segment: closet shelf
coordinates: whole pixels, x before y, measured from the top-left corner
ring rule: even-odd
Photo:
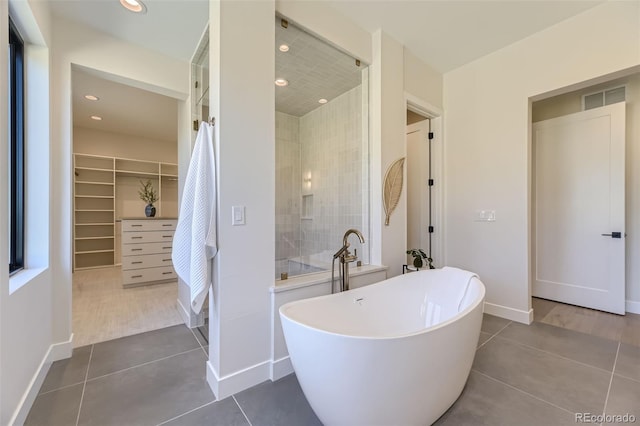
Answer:
[[[115,197],[113,196],[109,196],[91,195],[75,195],[76,198],[91,198],[104,199],[108,199],[108,198],[112,199]]]
[[[74,168],[77,172],[79,170],[88,171],[98,171],[113,172],[113,168],[108,169],[104,168],[101,168],[85,167],[78,166]]]
[[[82,181],[76,180],[76,184],[80,184],[99,185],[107,185],[112,186],[115,184],[112,182],[104,182],[86,181]]]
[[[111,222],[103,222],[101,223],[98,222],[94,223],[77,223],[74,225],[79,226],[106,226],[113,225],[113,223]]]
[[[111,236],[107,236],[89,237],[76,237],[75,240],[90,240],[109,239],[113,239],[115,238],[112,234]]]
[[[112,212],[115,210],[111,209],[77,209],[74,211],[79,212]]]
[[[76,251],[75,254],[78,255],[88,254],[105,253],[109,253],[114,252],[114,249],[108,249],[106,250],[99,250],[81,251]]]
[[[159,175],[156,171],[155,173],[151,172],[130,171],[128,170],[116,170],[116,174],[124,176],[135,177],[146,177],[151,176],[156,177]]]

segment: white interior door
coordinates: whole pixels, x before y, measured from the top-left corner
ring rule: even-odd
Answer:
[[[611,105],[537,123],[533,127],[533,139],[535,154],[535,238],[533,295],[539,297],[620,314],[625,311],[625,103]]]
[[[428,183],[429,171],[428,144],[429,120],[424,120],[407,126],[407,151],[406,162],[407,184],[407,249],[416,248],[422,248],[428,255],[429,239],[428,231],[429,221],[429,190]]]

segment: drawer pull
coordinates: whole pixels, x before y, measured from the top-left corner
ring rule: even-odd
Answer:
[[[163,238],[171,238],[174,236],[170,235],[163,235]]]
[[[130,277],[133,279],[136,278],[140,278],[144,275],[135,275]]]
[[[141,239],[144,237],[140,236],[132,236],[131,239]]]
[[[165,227],[169,227],[174,225],[172,224],[164,224],[161,226]]]
[[[135,248],[131,249],[131,251],[141,251],[144,249],[140,248]]]
[[[173,248],[170,246],[168,247],[162,247],[162,249],[169,249]]]
[[[140,261],[134,261],[136,262],[132,262],[132,264],[141,264],[144,262]]]
[[[163,259],[163,262],[171,261],[173,259]]]
[[[164,275],[173,274],[173,272],[163,272],[162,274]]]
[[[144,225],[140,224],[133,224],[130,226],[135,227],[141,227]]]

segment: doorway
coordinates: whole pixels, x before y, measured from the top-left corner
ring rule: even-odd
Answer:
[[[178,100],[124,84],[109,74],[74,66],[72,70],[73,163],[74,167],[72,316],[75,347],[82,346],[183,323],[176,305],[178,290],[171,263],[171,244],[166,239],[178,215],[178,172],[177,149],[178,127]],[[156,200],[152,202],[157,214],[151,219],[146,217],[145,206],[149,200],[142,200],[141,193],[145,184]],[[154,231],[139,233],[142,237],[131,236],[134,222],[143,227],[166,226],[157,237]]]
[[[443,232],[442,201],[444,183],[442,175],[441,118],[439,111],[415,99],[407,99],[406,122],[406,167],[407,189],[407,250],[414,249],[421,249],[432,261],[431,266],[440,268],[446,264],[443,254],[442,239]],[[408,269],[412,269],[413,258],[408,255],[407,260]],[[429,267],[426,259],[423,267]]]
[[[618,103],[535,123],[533,127],[533,143],[535,154],[535,236],[533,296],[620,314],[625,312],[625,103]]]

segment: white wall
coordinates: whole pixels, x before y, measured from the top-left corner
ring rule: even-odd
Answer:
[[[8,8],[25,42],[26,102],[26,183],[25,205],[26,211],[25,234],[25,269],[9,279],[7,246],[3,243],[0,249],[0,264],[5,265],[0,274],[0,424],[7,424],[25,412],[19,409],[24,405],[28,408],[35,395],[29,393],[31,381],[38,381],[37,373],[43,365],[45,373],[51,360],[48,355],[53,343],[50,323],[52,312],[52,294],[54,290],[49,259],[51,237],[49,220],[51,189],[48,184],[50,176],[49,135],[49,52],[50,42],[48,8],[47,3],[11,1],[7,9],[7,2],[0,2],[0,22],[8,22]],[[0,86],[0,128],[7,129],[7,86],[6,82],[7,58],[7,30],[0,35],[0,67],[3,71]],[[0,223],[7,224],[8,197],[6,184],[0,187]],[[0,170],[8,170],[7,150],[3,148],[0,152]],[[0,241],[9,241],[7,225],[0,227]],[[8,134],[0,131],[0,145],[6,147]]]
[[[73,133],[74,153],[83,153],[87,154],[129,158],[133,159],[172,163],[177,164],[177,140],[158,140],[105,131],[74,126]]]
[[[274,5],[273,1],[250,1],[246,2],[210,2],[210,112],[216,119],[215,133],[217,160],[218,209],[218,253],[215,259],[215,281],[209,309],[210,353],[208,365],[208,379],[216,395],[220,398],[268,379],[270,351],[270,310],[269,287],[274,284],[275,234],[275,95],[274,86],[275,60],[273,52],[275,48]],[[231,206],[246,206],[246,226],[231,226]]]
[[[531,176],[530,97],[545,93],[640,64],[640,41],[639,2],[608,2],[444,75],[446,214],[445,235],[447,264],[477,271],[487,286],[488,311],[525,322],[530,320],[530,182]],[[480,208],[497,210],[495,222],[473,222],[473,213]]]
[[[404,91],[438,109],[442,109],[443,93],[443,75],[421,60],[405,47],[404,50]]]
[[[626,223],[626,248],[626,287],[627,311],[634,309],[637,314],[640,307],[640,264],[636,261],[640,256],[640,171],[636,165],[640,164],[640,73],[625,78],[590,87],[533,103],[532,108],[532,121],[536,122],[582,111],[582,95],[626,84]]]

